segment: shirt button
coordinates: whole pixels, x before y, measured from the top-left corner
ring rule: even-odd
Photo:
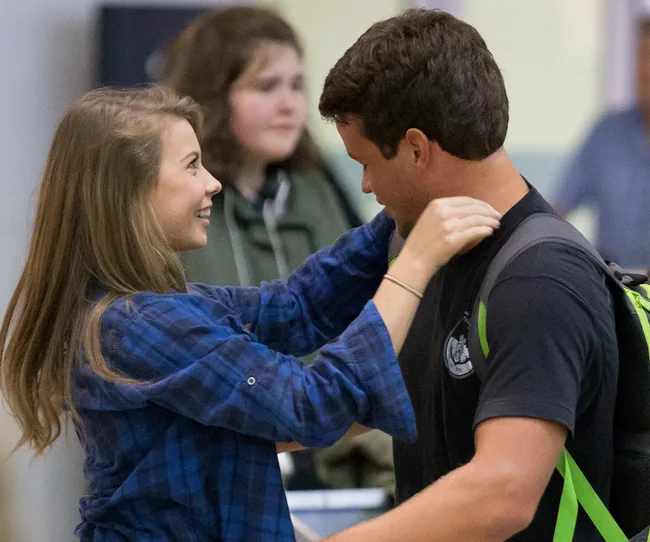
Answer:
[[[252,386],[253,385],[256,383],[256,379],[252,376],[248,378],[247,383]]]

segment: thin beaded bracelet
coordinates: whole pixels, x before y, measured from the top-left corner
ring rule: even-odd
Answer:
[[[389,274],[384,274],[384,278],[400,286],[414,295],[421,299],[423,298],[423,294],[421,292],[405,283]]]

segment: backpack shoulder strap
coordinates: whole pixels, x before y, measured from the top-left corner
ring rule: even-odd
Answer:
[[[643,282],[644,277],[626,274],[617,267],[610,268],[594,248],[572,225],[555,215],[543,213],[532,215],[523,221],[497,253],[489,266],[480,288],[474,307],[470,324],[468,343],[472,365],[479,379],[485,379],[486,361],[489,351],[486,329],[487,304],[490,293],[503,269],[523,251],[541,242],[551,241],[575,248],[590,256],[592,260],[597,263],[612,284],[621,289],[637,281]],[[579,502],[606,542],[623,542],[628,540],[565,447],[558,461],[556,468],[564,479],[564,482],[555,531],[554,540],[573,540],[577,519]]]
[[[516,229],[497,253],[488,267],[480,288],[473,309],[468,340],[471,361],[475,371],[480,379],[484,377],[486,366],[486,360],[489,349],[486,330],[487,304],[489,296],[503,269],[520,254],[525,250],[539,243],[550,241],[570,246],[589,255],[614,282],[622,287],[621,282],[596,250],[576,228],[558,216],[547,213],[536,213],[526,218]]]

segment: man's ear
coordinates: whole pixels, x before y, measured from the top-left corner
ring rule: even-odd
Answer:
[[[416,128],[409,128],[405,135],[404,142],[407,146],[409,152],[413,158],[413,163],[416,167],[425,168],[427,167],[431,158],[431,142],[421,130]]]

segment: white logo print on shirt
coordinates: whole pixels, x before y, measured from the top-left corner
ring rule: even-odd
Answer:
[[[444,350],[444,357],[445,365],[450,375],[455,378],[460,379],[465,378],[473,373],[473,367],[469,355],[467,340],[469,329],[469,314],[466,312],[461,320],[452,330],[445,341]]]

